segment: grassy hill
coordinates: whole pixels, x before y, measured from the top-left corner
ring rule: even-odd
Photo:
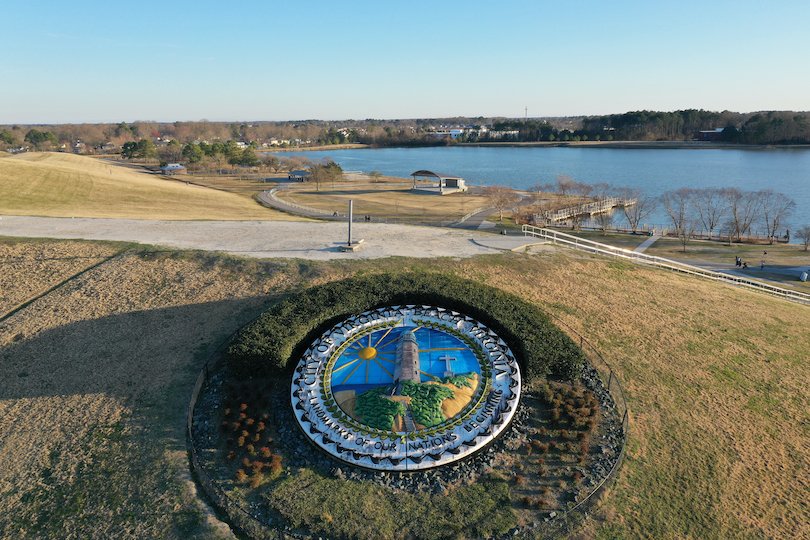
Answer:
[[[246,197],[187,184],[183,181],[144,173],[103,160],[61,153],[27,153],[0,159],[0,214],[37,216],[187,220],[283,220],[298,219],[264,207]]]
[[[280,297],[299,288],[362,273],[407,270],[469,277],[518,295],[554,313],[587,337],[613,366],[626,391],[631,419],[626,461],[610,494],[576,538],[671,539],[810,538],[810,366],[810,308],[731,287],[557,248],[460,260],[395,259],[321,262],[240,260],[206,253],[123,251],[127,246],[96,242],[0,239],[0,315],[34,298],[34,302],[6,318],[0,316],[0,471],[0,536],[48,538],[110,536],[121,538],[235,538],[217,525],[197,499],[188,477],[183,415],[199,369],[215,345]],[[92,269],[59,286],[60,282],[93,265]]]

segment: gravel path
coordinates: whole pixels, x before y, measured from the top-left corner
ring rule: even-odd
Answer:
[[[481,254],[494,253],[504,248],[511,249],[511,245],[499,246],[508,239],[514,243],[516,237],[502,238],[466,230],[372,223],[354,223],[352,236],[355,241],[364,239],[361,250],[351,253],[340,252],[337,247],[347,242],[348,228],[346,223],[278,222],[274,221],[162,221],[125,219],[51,218],[20,216],[0,216],[0,236],[129,241],[181,249],[195,249],[226,252],[243,256],[293,258],[316,260],[339,259],[370,259],[394,256],[417,257],[469,257]]]

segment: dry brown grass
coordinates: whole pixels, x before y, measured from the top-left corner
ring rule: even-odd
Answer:
[[[455,273],[512,291],[552,311],[591,340],[613,366],[625,388],[632,417],[627,459],[613,491],[579,535],[583,538],[797,538],[810,536],[810,427],[809,308],[726,286],[559,249],[544,249],[534,254],[508,254],[461,260],[386,259],[363,262],[242,261],[210,255],[169,252],[124,252],[62,285],[0,322],[0,489],[0,537],[62,537],[172,538],[229,536],[200,505],[188,476],[183,432],[185,408],[197,373],[212,348],[282,293],[361,272],[412,270]],[[3,277],[4,308],[37,295],[83,267],[114,253],[120,247],[93,243],[4,242],[1,261],[14,275]],[[24,288],[6,293],[17,277]],[[53,254],[53,266],[38,254]]]
[[[26,153],[0,160],[0,214],[58,217],[79,217],[190,220],[286,220],[295,219],[283,213],[263,207],[253,200],[239,195],[187,184],[174,178],[150,174],[102,160],[62,153]]]
[[[244,197],[252,199],[254,195],[271,188],[275,186],[277,179],[287,178],[287,174],[275,173],[274,174],[218,175],[195,174],[185,175],[179,175],[173,178],[177,181],[185,183],[186,181],[201,186],[237,194]]]
[[[394,186],[384,183],[359,185],[355,187],[345,187],[333,188],[325,184],[320,190],[313,188],[280,191],[278,195],[281,199],[318,209],[343,213],[348,213],[349,200],[353,200],[355,216],[370,214],[375,221],[389,220],[428,223],[451,222],[478,208],[488,206],[488,202],[483,196],[466,193],[441,196],[437,195],[424,195],[412,193],[410,186]]]

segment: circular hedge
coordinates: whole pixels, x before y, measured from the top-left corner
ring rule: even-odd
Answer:
[[[484,284],[444,274],[420,273],[389,274],[384,273],[350,278],[310,288],[275,305],[241,330],[226,350],[226,361],[231,376],[244,379],[259,378],[276,378],[290,371],[309,343],[324,331],[345,317],[384,306],[418,304],[434,305],[457,311],[474,318],[491,328],[506,342],[518,359],[527,382],[553,374],[573,381],[579,377],[584,363],[584,355],[578,346],[554,324],[542,309],[514,295]]]

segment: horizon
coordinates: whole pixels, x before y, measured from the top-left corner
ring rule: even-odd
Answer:
[[[228,10],[210,0],[194,3],[194,9],[147,0],[137,7],[85,3],[79,7],[48,0],[34,5],[18,3],[5,7],[0,42],[7,51],[0,74],[7,83],[0,92],[0,125],[48,125],[153,122],[294,122],[304,118],[326,121],[478,118],[559,118],[621,114],[631,111],[808,111],[809,74],[796,63],[810,54],[810,45],[799,30],[810,25],[810,5],[792,0],[764,6],[754,1],[701,3],[693,0],[669,6],[629,0],[607,5],[593,1],[569,5],[517,2],[496,6],[480,1],[393,5],[365,2],[347,7],[316,0],[300,5],[251,6],[250,10]]]

